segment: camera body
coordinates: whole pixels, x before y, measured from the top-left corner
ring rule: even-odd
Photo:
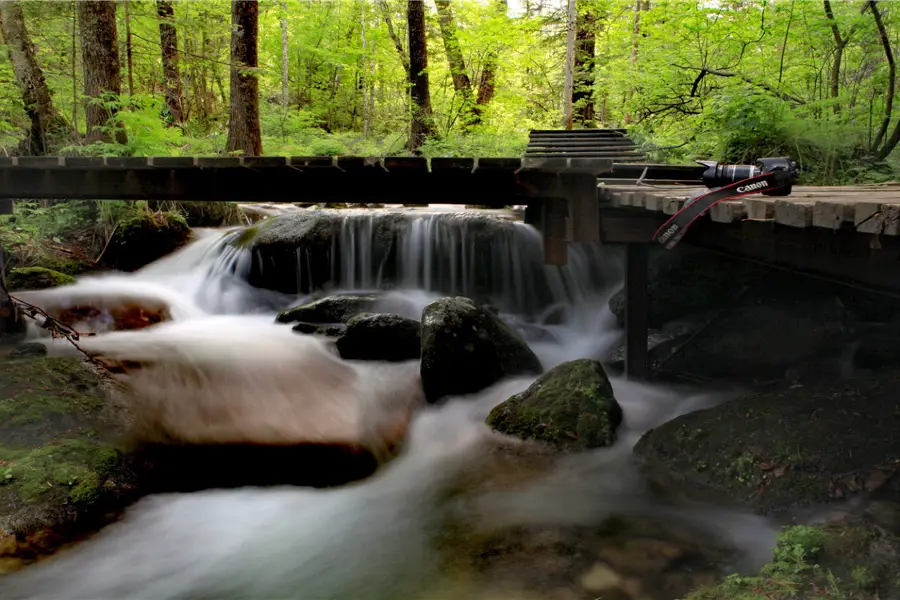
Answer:
[[[712,189],[728,185],[748,178],[775,171],[784,171],[787,175],[787,184],[766,192],[762,192],[763,195],[774,196],[785,196],[790,195],[793,185],[797,178],[798,170],[796,162],[788,157],[760,158],[755,165],[736,165],[711,161],[697,161],[708,168],[702,173],[702,181],[705,186]]]

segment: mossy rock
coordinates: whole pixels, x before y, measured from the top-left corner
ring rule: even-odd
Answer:
[[[10,290],[30,290],[43,289],[65,285],[74,284],[76,279],[70,275],[42,267],[19,267],[11,270],[7,278],[7,284]]]
[[[896,393],[897,370],[878,375],[814,387],[794,386],[785,390],[740,398],[714,407],[682,415],[646,433],[635,447],[635,453],[650,476],[668,488],[701,499],[741,504],[760,513],[782,513],[793,508],[846,500],[855,495],[873,491],[885,482],[887,475],[900,469],[900,447],[896,442],[896,433],[900,428],[900,400]]]
[[[183,216],[176,212],[159,212],[142,211],[120,222],[102,258],[104,263],[116,269],[124,271],[134,271],[172,252],[185,243],[190,235],[190,227]]]
[[[133,487],[128,463],[113,442],[123,430],[127,418],[109,403],[101,376],[80,359],[33,357],[18,359],[0,357],[0,470],[0,539],[4,531],[14,542],[0,543],[0,559],[30,559],[99,526],[130,501]],[[36,536],[44,541],[35,549]]]
[[[239,224],[243,222],[241,212],[236,203],[230,202],[208,201],[169,201],[165,202],[154,202],[148,203],[153,210],[170,211],[180,213],[190,227],[220,227]]]
[[[542,370],[542,365],[528,345],[509,328],[497,315],[475,304],[471,299],[463,297],[451,297],[434,301],[424,308],[422,322],[422,350],[420,371],[425,395],[429,402],[436,402],[447,396],[472,394],[480,391],[507,377],[519,375],[538,375]]]
[[[487,419],[487,424],[498,431],[527,440],[538,440],[566,450],[583,450],[611,445],[616,440],[616,428],[622,423],[622,410],[614,397],[612,387],[601,364],[591,359],[582,359],[561,364],[544,374],[525,391],[512,397],[493,409]]]
[[[348,322],[346,330],[336,343],[339,354],[345,359],[366,360],[377,360],[395,362],[419,359],[421,352],[420,322],[392,314],[362,314],[351,318]]]
[[[325,324],[346,323],[353,317],[361,313],[370,311],[380,299],[378,295],[368,294],[341,294],[318,299],[281,311],[276,318],[277,322],[284,323],[302,322],[316,324]]]
[[[686,600],[841,600],[852,598],[858,600],[875,600],[900,597],[900,538],[862,521],[849,521],[815,525],[799,525],[786,528],[779,538],[772,561],[763,566],[757,575],[749,576],[731,575],[715,586],[696,590],[687,596]]]

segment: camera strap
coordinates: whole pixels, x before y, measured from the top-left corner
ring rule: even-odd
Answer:
[[[664,223],[656,232],[652,240],[662,245],[668,250],[677,245],[692,223],[704,214],[717,203],[730,199],[772,191],[791,184],[793,180],[792,174],[783,170],[773,170],[695,195],[688,199],[683,208]]]

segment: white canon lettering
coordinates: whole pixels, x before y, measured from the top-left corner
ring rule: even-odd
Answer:
[[[768,186],[768,182],[765,180],[752,184],[737,187],[736,190],[739,193],[745,193],[764,188]]]

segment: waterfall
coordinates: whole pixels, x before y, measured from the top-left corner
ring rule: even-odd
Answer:
[[[541,235],[531,225],[477,212],[425,212],[322,210],[282,216],[262,226],[250,252],[255,257],[238,259],[250,284],[297,295],[326,291],[416,290],[443,295],[462,295],[493,304],[505,312],[532,316],[556,307],[570,307],[607,293],[620,276],[617,261],[611,260],[612,250],[596,245],[571,244],[568,266],[544,266]]]

